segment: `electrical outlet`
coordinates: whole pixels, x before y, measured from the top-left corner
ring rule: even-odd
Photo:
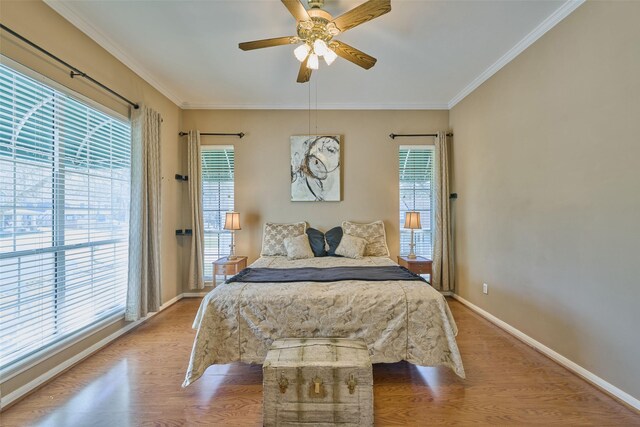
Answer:
[[[488,285],[487,283],[483,283],[482,290],[484,294],[488,294]]]

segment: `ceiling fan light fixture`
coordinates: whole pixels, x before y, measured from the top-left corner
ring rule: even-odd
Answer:
[[[335,18],[324,9],[325,0],[280,0],[296,21],[296,35],[278,37],[239,43],[239,48],[244,51],[267,48],[276,46],[304,44],[294,49],[294,56],[301,62],[297,79],[298,84],[309,82],[313,70],[317,70],[319,66],[319,56],[322,56],[327,64],[332,64],[338,56],[362,68],[367,70],[374,66],[377,59],[343,42],[333,39],[338,35],[381,16],[391,11],[391,0],[368,0]]]
[[[313,44],[314,48],[314,52],[319,56],[324,56],[329,49],[325,41],[319,38],[315,40]]]
[[[301,45],[294,50],[294,54],[297,60],[301,62],[305,62],[304,61],[307,57],[311,49],[306,43]]]
[[[337,54],[332,50],[329,48],[327,48],[327,50],[324,55],[323,57],[327,65],[331,65],[335,60],[337,58]]]
[[[307,65],[308,68],[313,70],[317,70],[319,68],[319,64],[318,55],[314,53],[311,53],[308,58]]]

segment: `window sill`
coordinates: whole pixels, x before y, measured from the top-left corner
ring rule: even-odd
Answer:
[[[101,330],[118,322],[124,320],[124,309],[103,319],[99,320],[83,329],[57,342],[47,346],[28,356],[17,362],[12,363],[0,371],[1,382],[5,382],[18,375],[34,367],[57,354],[87,338]]]

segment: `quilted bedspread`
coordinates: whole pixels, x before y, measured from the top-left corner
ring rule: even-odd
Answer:
[[[422,366],[448,365],[458,376],[464,378],[464,369],[456,341],[457,327],[444,297],[430,286],[421,281],[379,281],[373,282],[351,280],[334,282],[252,283],[237,282],[221,284],[203,298],[193,325],[197,331],[183,387],[199,378],[210,365],[234,362],[262,363],[273,340],[282,338],[338,337],[363,339],[366,343],[373,363],[397,362],[403,360]],[[251,267],[286,268],[306,267],[371,266],[396,265],[388,257],[367,257],[358,260],[333,257],[321,257],[292,261],[277,257],[260,257]]]

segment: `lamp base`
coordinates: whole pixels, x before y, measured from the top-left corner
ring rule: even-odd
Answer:
[[[237,256],[235,254],[235,241],[234,236],[235,238],[235,232],[233,231],[231,231],[231,236],[230,253],[227,257],[228,260],[233,260],[237,259]]]
[[[416,259],[416,255],[414,251],[416,246],[414,242],[414,231],[415,230],[411,229],[411,241],[409,246],[410,250],[410,251],[407,257],[409,259]]]

